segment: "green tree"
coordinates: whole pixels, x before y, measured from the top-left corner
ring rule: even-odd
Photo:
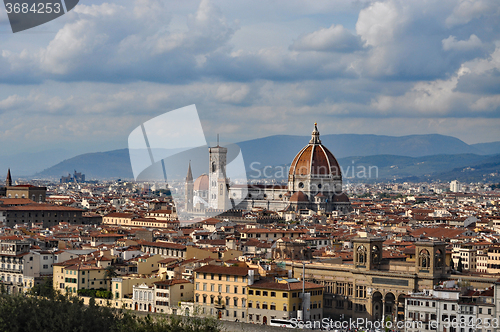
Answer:
[[[200,332],[220,332],[220,324],[217,320],[194,317],[183,317],[173,316],[169,317],[160,315],[141,317],[136,316],[127,311],[104,306],[97,306],[95,300],[91,298],[88,306],[84,305],[82,300],[68,295],[64,296],[56,292],[54,298],[1,294],[0,299],[0,332],[44,331],[42,332],[61,331],[84,332],[90,331],[95,332]]]
[[[40,296],[45,297],[52,299],[55,295],[55,291],[53,287],[53,283],[51,278],[44,278],[43,282],[40,284],[35,285],[30,289],[29,294],[36,296]]]
[[[116,267],[112,265],[109,265],[109,266],[105,268],[105,274],[104,272],[105,280],[106,278],[109,282],[109,291],[112,292],[112,279],[116,277],[117,276]]]
[[[457,267],[457,271],[462,272],[463,270],[463,263],[461,258],[460,255],[458,260]]]

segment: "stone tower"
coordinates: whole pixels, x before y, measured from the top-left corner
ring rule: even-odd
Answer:
[[[187,211],[192,211],[193,207],[193,198],[194,200],[193,192],[193,188],[194,188],[192,172],[190,162],[189,163],[185,185],[185,207]]]
[[[12,185],[12,181],[10,169],[9,167],[6,179],[6,187],[11,187]]]
[[[382,258],[382,254],[383,248],[382,244],[384,240],[383,238],[371,237],[360,237],[353,239],[353,255],[354,267],[367,270],[377,269],[381,262]]]
[[[227,148],[221,147],[217,143],[217,146],[209,148],[209,165],[210,169],[209,176],[209,207],[216,209],[227,210],[230,206],[228,194],[226,174],[227,152]]]
[[[445,261],[446,253],[446,245],[444,242],[436,241],[420,241],[415,243],[415,266],[417,274],[422,275],[427,275],[433,277],[438,277],[446,273],[446,265]]]

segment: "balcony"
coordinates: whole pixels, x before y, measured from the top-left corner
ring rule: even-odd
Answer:
[[[17,273],[23,273],[23,272],[22,268],[5,268],[7,267],[1,268],[0,266],[0,272],[4,272]]]

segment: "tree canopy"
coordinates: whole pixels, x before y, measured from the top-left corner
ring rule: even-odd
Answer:
[[[53,300],[47,297],[0,294],[0,331],[18,332],[25,331],[50,332],[59,331],[86,332],[90,331],[95,332],[172,332],[220,332],[219,323],[216,319],[191,317],[187,318],[175,316],[158,315],[141,317],[124,310],[107,307],[97,306],[94,299],[91,299],[89,305],[84,305],[82,300],[76,297],[64,296],[60,294],[55,294]]]

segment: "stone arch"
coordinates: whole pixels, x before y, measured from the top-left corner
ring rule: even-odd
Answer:
[[[362,264],[366,264],[367,258],[367,251],[365,246],[363,245],[361,245],[357,247],[356,254],[356,259],[357,263]]]
[[[383,300],[382,302],[383,297],[381,293],[379,291],[375,291],[372,296],[372,315],[375,320],[380,320],[382,316],[382,312]]]
[[[441,249],[437,249],[435,253],[435,258],[434,262],[435,267],[442,267],[444,264],[444,255]]]
[[[398,321],[404,321],[404,317],[405,313],[404,314],[405,308],[405,294],[402,293],[398,295],[397,300],[397,317]]]
[[[376,245],[372,245],[372,254],[371,252],[372,257],[371,258],[373,263],[379,263],[381,259],[381,249],[380,247]]]
[[[419,252],[419,256],[418,258],[419,262],[419,266],[422,268],[429,268],[430,266],[430,255],[428,250],[427,249],[423,249]]]
[[[384,298],[385,306],[385,310],[384,312],[385,316],[391,316],[393,319],[394,315],[396,306],[396,296],[391,292],[387,292],[389,293],[386,293]]]

